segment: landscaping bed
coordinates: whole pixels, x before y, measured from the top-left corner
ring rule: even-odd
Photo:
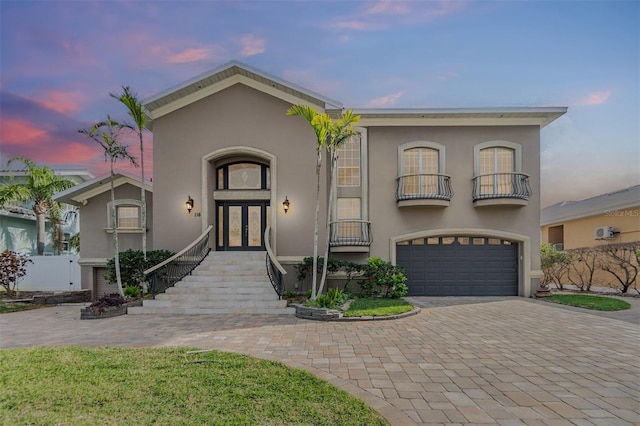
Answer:
[[[553,294],[541,299],[545,301],[555,303],[577,307],[588,309],[603,311],[616,311],[630,309],[631,305],[627,302],[613,297],[607,297],[583,294]]]

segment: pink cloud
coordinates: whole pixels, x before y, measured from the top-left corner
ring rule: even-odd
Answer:
[[[168,63],[176,64],[183,63],[187,63],[199,61],[211,58],[209,49],[203,48],[189,48],[177,54],[168,55],[166,59]]]
[[[53,89],[55,90],[50,90],[39,96],[39,102],[43,107],[57,112],[63,114],[72,114],[80,111],[82,106],[83,97],[80,93],[74,92],[67,92]]]
[[[588,106],[599,105],[603,104],[608,100],[611,95],[610,89],[605,91],[601,91],[593,92],[589,93],[586,97],[576,103],[579,106]]]
[[[50,137],[47,131],[43,129],[41,129],[26,121],[21,119],[13,119],[8,118],[3,119],[2,126],[0,126],[0,138],[3,144],[12,145],[36,145],[44,139],[49,139]]]
[[[252,34],[248,34],[240,38],[241,56],[246,57],[251,56],[265,52],[266,40],[257,37]]]
[[[406,14],[410,12],[410,8],[408,3],[401,1],[385,0],[381,0],[374,3],[371,7],[367,9],[365,13],[369,14],[382,15],[395,15]]]
[[[404,95],[405,91],[394,93],[370,100],[365,106],[368,108],[378,108],[391,106],[395,104],[398,100],[398,99]]]

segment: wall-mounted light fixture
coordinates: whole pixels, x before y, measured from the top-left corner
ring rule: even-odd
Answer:
[[[192,213],[191,212],[194,206],[194,201],[189,195],[187,200],[185,204],[187,209],[188,213]]]
[[[286,195],[283,203],[283,207],[285,214],[287,213],[290,207],[290,203]]]

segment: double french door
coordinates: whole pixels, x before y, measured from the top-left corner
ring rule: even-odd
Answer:
[[[268,201],[219,201],[216,206],[217,215],[216,250],[221,251],[260,251],[265,250],[264,237],[264,233],[269,220],[270,207]]]

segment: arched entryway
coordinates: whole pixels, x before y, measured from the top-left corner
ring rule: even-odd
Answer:
[[[252,251],[265,250],[264,232],[267,227],[275,224],[274,212],[271,208],[275,194],[275,156],[259,149],[248,147],[234,147],[216,151],[203,158],[203,205],[207,206],[206,213],[203,217],[203,227],[213,225],[215,230],[211,248],[217,251]],[[272,248],[275,244],[274,237],[271,242]]]

